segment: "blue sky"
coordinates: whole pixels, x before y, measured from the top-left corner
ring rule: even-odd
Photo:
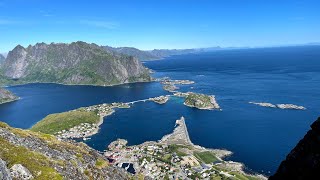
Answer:
[[[64,42],[83,41],[96,43],[100,45],[123,46],[131,46],[143,49],[166,48],[191,48],[217,46],[266,46],[320,42],[320,1],[284,0],[168,0],[126,0],[102,1],[92,0],[88,1],[70,0],[0,0],[0,52],[7,52],[19,44],[25,46],[39,42]]]

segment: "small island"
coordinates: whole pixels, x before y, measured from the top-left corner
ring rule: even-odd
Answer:
[[[184,102],[184,105],[191,107],[194,107],[200,109],[220,109],[220,107],[218,103],[216,102],[215,97],[216,96],[210,95],[201,94],[190,92],[188,92],[186,98]]]
[[[154,101],[156,103],[161,104],[165,104],[169,99],[170,95],[166,95],[168,96],[161,96],[153,98],[149,98],[150,101]]]
[[[9,91],[5,89],[1,88],[0,89],[0,104],[11,102],[19,99],[18,97],[13,94]]]
[[[193,84],[196,82],[189,80],[177,80],[165,79],[160,82],[165,85],[173,84],[176,85],[174,84],[183,85],[188,85]]]
[[[278,107],[275,105],[270,103],[258,102],[250,102],[248,103],[253,104],[264,107],[274,108]]]
[[[178,87],[173,84],[169,84],[167,85],[163,85],[163,89],[169,92],[174,92],[178,89],[180,89]]]
[[[301,110],[306,110],[306,108],[305,107],[292,104],[275,104],[264,102],[249,102],[250,104],[254,104],[259,106],[273,108],[286,109]]]
[[[175,85],[188,85],[193,84],[196,82],[189,80],[172,80],[168,77],[166,77],[156,80],[159,81],[162,85],[163,83],[163,89],[169,92],[173,92],[172,93],[176,92],[176,90],[180,88]]]
[[[289,109],[302,110],[306,110],[306,108],[305,107],[292,104],[277,104],[277,107],[281,109]]]

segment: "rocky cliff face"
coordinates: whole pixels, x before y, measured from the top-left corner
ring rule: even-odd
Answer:
[[[5,58],[1,53],[0,56],[0,67],[3,62],[4,62]]]
[[[0,179],[6,180],[15,179],[55,180],[70,179],[88,180],[93,179],[101,180],[108,179],[128,179],[128,174],[123,170],[109,165],[107,158],[83,143],[68,142],[57,140],[54,136],[18,129],[12,128],[5,124],[0,122]]]
[[[304,137],[297,145],[287,156],[285,160],[281,163],[277,171],[274,175],[270,177],[270,180],[295,179],[305,180],[308,179],[320,179],[320,117],[311,126],[311,128]]]
[[[25,48],[19,45],[11,51],[9,53],[1,69],[2,75],[8,78],[15,79],[17,83],[40,82],[48,82],[70,84],[83,84],[106,85],[111,85],[134,82],[149,81],[150,77],[148,70],[141,64],[137,58],[125,55],[112,51],[107,51],[100,47],[94,44],[88,44],[84,42],[76,42],[69,44],[53,44],[39,43],[33,46],[29,46]]]
[[[17,99],[17,97],[13,94],[7,90],[6,90],[2,88],[0,88],[0,104],[7,102],[13,101]]]

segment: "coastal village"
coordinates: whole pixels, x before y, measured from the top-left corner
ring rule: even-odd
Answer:
[[[176,123],[173,133],[165,136],[157,142],[146,142],[140,145],[132,146],[127,146],[127,140],[119,139],[110,144],[104,154],[108,159],[111,164],[126,169],[134,177],[148,179],[221,179],[225,178],[240,179],[266,179],[260,175],[252,175],[246,174],[243,170],[243,165],[240,163],[229,161],[224,161],[222,158],[232,153],[226,150],[218,150],[208,149],[192,144],[186,126],[184,117],[181,117]]]
[[[165,136],[161,140],[157,141],[146,142],[142,144],[133,146],[127,146],[127,141],[123,139],[119,139],[111,143],[105,151],[104,155],[111,165],[120,167],[132,174],[133,179],[227,179],[267,179],[261,175],[252,175],[245,172],[243,164],[236,162],[223,160],[223,158],[232,154],[229,150],[209,149],[195,145],[191,142],[184,117],[182,117],[176,121],[174,132]],[[140,102],[152,101],[160,105],[164,104],[173,96],[184,98],[184,105],[193,108],[205,110],[222,110],[216,100],[214,95],[208,95],[191,92],[180,92],[175,90],[180,89],[175,85],[187,85],[195,83],[194,81],[184,80],[171,80],[166,78],[159,81],[163,84],[163,89],[172,93],[172,95],[164,95],[156,97],[124,103],[118,103],[102,104],[76,109],[71,112],[84,112],[91,113],[99,118],[93,123],[82,122],[71,128],[58,131],[54,134],[59,140],[81,139],[85,141],[95,134],[99,132],[99,126],[103,123],[104,117],[108,116],[114,113],[117,108],[129,108],[134,104]],[[303,107],[297,106],[290,104],[280,104],[274,105],[270,103],[261,103],[249,102],[252,104],[267,107],[286,109],[290,108],[297,109],[303,109]]]

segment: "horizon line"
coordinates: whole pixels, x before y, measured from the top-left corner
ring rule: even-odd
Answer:
[[[116,46],[104,45],[100,45],[96,43],[92,42],[88,42],[79,40],[80,41],[64,42],[52,42],[48,43],[44,42],[38,42],[34,44],[30,44],[26,46],[21,45],[22,44],[17,44],[15,47],[10,50],[6,52],[0,52],[0,54],[5,55],[6,55],[15,48],[20,45],[25,48],[26,48],[29,46],[34,46],[34,45],[42,43],[47,44],[69,44],[77,42],[82,42],[90,44],[94,44],[100,46],[108,46],[114,48],[133,48],[137,49],[141,51],[145,51],[162,50],[177,50],[200,49],[198,50],[204,49],[217,48],[222,50],[225,49],[246,49],[265,48],[282,47],[301,46],[313,46],[320,45],[320,42],[310,42],[306,43],[290,44],[267,45],[255,46],[222,46],[218,45],[214,46],[198,47],[182,48],[162,48],[146,49],[142,49],[132,46]]]

